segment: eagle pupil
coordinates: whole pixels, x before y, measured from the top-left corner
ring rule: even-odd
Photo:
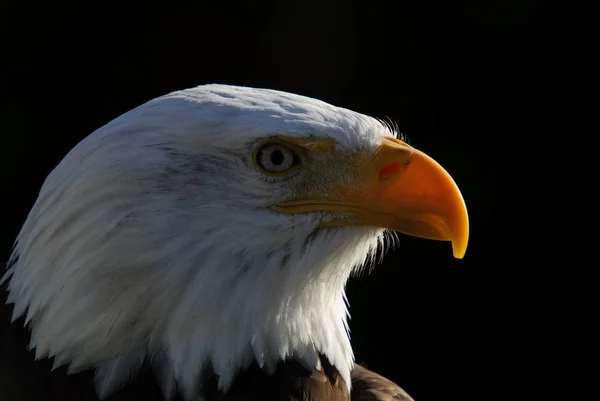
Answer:
[[[273,165],[280,165],[283,163],[284,159],[284,155],[282,151],[280,150],[275,150],[271,153],[271,157],[270,158]]]

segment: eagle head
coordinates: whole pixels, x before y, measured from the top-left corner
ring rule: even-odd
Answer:
[[[455,258],[464,256],[468,239],[468,217],[462,196],[449,174],[432,159],[399,139],[391,127],[380,120],[310,98],[278,91],[220,85],[207,85],[172,93],[150,101],[126,113],[89,135],[71,150],[47,178],[18,236],[4,281],[8,283],[8,302],[14,304],[14,318],[25,316],[36,358],[53,357],[55,366],[68,365],[69,373],[94,368],[96,387],[102,398],[121,387],[145,363],[152,365],[167,399],[179,389],[188,399],[201,394],[207,369],[217,376],[219,389],[227,390],[238,372],[254,362],[270,373],[281,360],[295,359],[310,369],[319,369],[319,355],[325,355],[349,386],[354,357],[348,336],[345,284],[351,273],[366,265],[383,246],[386,230],[451,242]]]

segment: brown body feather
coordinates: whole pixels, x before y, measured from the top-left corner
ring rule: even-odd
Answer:
[[[355,364],[355,367],[352,373],[352,382],[353,388],[351,401],[391,401],[395,400],[408,401],[414,400],[400,387],[393,382],[378,374],[359,365]]]

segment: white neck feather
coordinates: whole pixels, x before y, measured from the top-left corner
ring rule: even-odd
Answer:
[[[239,371],[255,361],[270,373],[279,361],[294,358],[310,369],[320,369],[318,353],[324,354],[339,371],[349,388],[354,355],[348,337],[344,286],[353,268],[364,264],[381,239],[379,231],[355,228],[325,230],[315,235],[312,243],[303,249],[304,242],[291,239],[283,249],[259,254],[246,249],[236,253],[210,251],[218,246],[209,245],[201,249],[178,249],[176,258],[162,260],[163,266],[149,266],[143,272],[134,265],[126,267],[130,272],[113,276],[110,269],[101,273],[81,277],[77,285],[69,285],[64,278],[77,276],[80,263],[51,276],[21,267],[10,280],[9,302],[15,302],[15,318],[26,311],[32,329],[31,346],[35,348],[37,358],[55,356],[55,365],[67,364],[71,373],[90,367],[97,367],[97,390],[104,397],[124,385],[147,358],[151,359],[166,397],[173,397],[176,386],[189,398],[201,393],[203,367],[210,363],[223,391],[228,388]],[[43,254],[38,258],[24,258],[29,267],[40,266],[47,257],[54,261],[58,255]],[[140,262],[154,259],[151,255],[140,255]],[[99,256],[95,254],[87,258],[88,263]],[[97,293],[89,297],[93,287]]]

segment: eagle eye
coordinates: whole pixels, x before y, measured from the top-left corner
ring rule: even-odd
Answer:
[[[293,150],[283,144],[276,142],[278,143],[268,143],[260,147],[254,154],[254,164],[263,172],[270,175],[280,175],[288,172],[295,167],[299,166],[300,162],[299,158]]]

